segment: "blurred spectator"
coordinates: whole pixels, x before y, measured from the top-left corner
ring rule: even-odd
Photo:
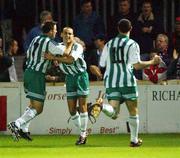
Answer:
[[[162,60],[160,64],[156,65],[152,65],[147,68],[143,69],[143,80],[148,80],[154,83],[158,83],[159,82],[167,79],[167,67],[163,60]],[[150,54],[150,59],[154,59],[152,58],[156,55],[158,55],[159,51],[160,50],[154,49],[153,49]]]
[[[9,81],[13,82],[17,82],[18,81],[15,65],[15,61],[14,57],[17,53],[18,49],[18,42],[15,40],[14,39],[10,40],[7,44],[7,54],[12,60],[12,65],[8,68],[9,76]]]
[[[0,50],[0,82],[9,82],[10,81],[9,77],[9,73],[8,69],[12,64],[12,59],[8,56],[4,56],[2,50]]]
[[[65,81],[65,77],[64,73],[60,70],[59,65],[60,64],[56,61],[53,61],[51,66],[48,70],[47,68],[46,75],[45,77],[47,82],[64,82]]]
[[[169,44],[167,35],[163,34],[158,34],[156,38],[155,45],[155,47],[158,51],[158,55],[162,57],[161,58],[165,63],[167,67],[170,63],[172,56],[172,52],[173,52],[172,48],[170,48],[168,44]]]
[[[52,18],[52,13],[46,10],[45,10],[41,12],[40,15],[40,24],[32,28],[29,33],[28,33],[26,38],[24,42],[24,51],[26,52],[33,38],[35,38],[37,36],[41,35],[42,33],[41,27],[43,26],[45,22],[54,20]]]
[[[107,29],[108,39],[110,39],[114,37],[118,34],[117,28],[117,24],[120,20],[125,18],[126,19],[130,20],[133,26],[134,26],[134,21],[135,23],[136,16],[130,9],[131,5],[130,0],[118,0],[118,13],[115,14],[106,20],[108,20],[108,25]],[[133,35],[133,29],[131,35],[132,37]]]
[[[3,49],[3,36],[2,32],[1,23],[0,24],[0,51],[4,50]]]
[[[153,39],[154,41],[158,33],[165,32],[163,31],[162,22],[160,22],[160,17],[159,20],[157,15],[156,17],[152,11],[152,5],[150,1],[144,1],[142,5],[142,11],[138,17],[137,20],[135,27],[135,38],[138,43],[140,46],[141,52],[144,56],[141,55],[141,56],[143,59],[150,55],[149,54],[153,47]]]
[[[86,45],[87,50],[91,50],[93,47],[93,38],[98,34],[105,34],[104,22],[103,21],[101,17],[94,11],[93,10],[92,4],[92,0],[82,0],[81,5],[81,13],[75,17],[73,24],[73,27],[75,35],[84,41]]]
[[[176,45],[173,53],[173,60],[168,67],[167,74],[167,78],[170,79],[180,79],[180,45]]]
[[[86,51],[86,46],[84,42],[85,41],[83,41],[79,38],[78,37],[74,37],[74,40],[78,43],[82,45],[84,51]]]
[[[0,52],[3,53],[3,47],[2,49],[3,44],[2,43],[2,38],[0,36]]]
[[[103,75],[105,70],[104,68],[100,67],[99,62],[100,62],[100,58],[102,54],[103,49],[105,44],[105,36],[101,34],[97,35],[94,39],[94,42],[96,49],[95,49],[90,52],[88,52],[87,62],[87,66],[88,66],[87,70],[89,74],[89,77],[90,81],[94,81],[101,80],[103,79]]]
[[[12,29],[13,39],[14,37],[17,41],[19,45],[18,55],[24,53],[23,46],[24,37],[27,31],[28,33],[30,29],[31,29],[35,22],[35,12],[36,0],[29,0],[31,1],[23,0],[5,0],[6,7],[10,9],[9,10],[4,12],[6,12],[6,14],[12,14],[7,16],[10,16],[10,19],[12,19]],[[9,11],[9,13],[7,12]],[[8,40],[9,42],[9,39]]]
[[[178,17],[176,17],[175,26],[175,31],[173,35],[173,43],[174,47],[178,45],[180,45],[180,16]]]

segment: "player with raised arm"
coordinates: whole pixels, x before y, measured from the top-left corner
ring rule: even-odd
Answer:
[[[86,144],[87,136],[88,112],[87,114],[87,97],[89,93],[89,79],[88,75],[86,71],[87,68],[85,60],[83,58],[83,47],[74,40],[74,38],[73,29],[69,27],[65,27],[61,35],[63,39],[63,43],[59,44],[62,46],[67,47],[67,46],[72,44],[73,43],[72,49],[70,53],[62,56],[57,57],[51,54],[47,54],[46,53],[45,58],[53,60],[57,60],[60,64],[59,65],[62,71],[66,74],[66,76],[65,83],[66,81],[67,100],[68,106],[72,121],[73,121],[74,125],[78,128],[80,132],[80,136],[78,140],[77,140],[75,144],[78,145]],[[77,104],[79,104],[79,108],[80,114],[77,110]]]
[[[136,69],[142,69],[151,65],[155,65],[160,63],[161,59],[159,56],[155,56],[152,60],[148,61],[140,61],[140,52],[139,45],[133,40],[129,38],[130,32],[132,28],[131,23],[128,19],[123,19],[118,22],[118,29],[119,35],[107,42],[103,50],[103,55],[100,60],[100,66],[107,68],[104,75],[104,81],[106,89],[106,93],[108,101],[108,104],[103,103],[102,97],[99,98],[93,108],[91,107],[90,111],[93,116],[98,116],[101,110],[109,117],[113,119],[117,118],[120,111],[120,104],[125,103],[129,112],[129,118],[128,120],[130,128],[130,147],[138,147],[142,145],[142,140],[138,138],[139,124],[138,105],[137,103],[138,95],[136,79],[133,73],[133,67]]]

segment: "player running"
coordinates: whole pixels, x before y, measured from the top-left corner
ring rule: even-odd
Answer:
[[[118,24],[118,29],[119,35],[108,42],[105,46],[100,61],[100,66],[106,67],[106,69],[104,77],[104,81],[106,89],[106,93],[109,104],[104,104],[102,98],[97,99],[97,104],[92,108],[90,110],[92,115],[97,116],[101,110],[109,117],[113,119],[117,118],[120,111],[120,106],[124,101],[126,104],[126,106],[129,112],[129,120],[128,120],[130,128],[130,147],[138,147],[142,145],[142,140],[138,138],[139,124],[138,105],[137,103],[138,95],[136,79],[133,73],[133,67],[136,69],[142,69],[151,65],[155,65],[160,63],[161,59],[159,56],[155,56],[152,60],[148,61],[140,61],[140,52],[139,45],[133,40],[129,38],[130,32],[132,28],[130,20],[125,19],[121,19]]]

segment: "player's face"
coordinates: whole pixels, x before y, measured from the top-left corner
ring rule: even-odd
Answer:
[[[73,41],[74,39],[74,37],[73,30],[69,28],[63,30],[63,35],[62,33],[63,40],[65,43],[69,43]]]

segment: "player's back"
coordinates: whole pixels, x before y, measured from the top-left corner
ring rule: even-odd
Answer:
[[[114,38],[107,43],[108,54],[106,68],[105,77],[106,83],[106,87],[113,88],[118,87],[131,86],[135,86],[136,84],[136,82],[133,73],[131,64],[129,64],[130,53],[130,49],[132,45],[136,43],[134,40],[130,39],[127,36],[119,35],[118,36]]]
[[[49,61],[45,59],[44,60],[43,53],[44,53],[48,51],[48,47],[49,43],[51,40],[48,36],[42,35],[40,36],[38,36],[33,39],[27,51],[27,62],[26,60],[27,69],[31,69],[35,71],[42,72],[40,73],[45,73],[48,65],[49,63]]]

